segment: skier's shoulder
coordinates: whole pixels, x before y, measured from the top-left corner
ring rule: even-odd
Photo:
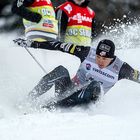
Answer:
[[[111,61],[109,69],[110,67],[111,69],[119,74],[120,73],[124,63],[124,61],[123,61],[119,58],[116,56],[115,55],[112,61]]]
[[[67,1],[68,2],[66,2],[62,4],[56,8],[56,11],[61,10],[68,14],[72,11],[72,4],[71,3]]]
[[[87,9],[91,15],[95,16],[95,13],[93,9],[92,9],[88,6],[87,5]]]

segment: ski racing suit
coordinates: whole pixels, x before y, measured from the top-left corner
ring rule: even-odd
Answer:
[[[71,54],[76,56],[81,59],[81,64],[77,72],[76,76],[72,79],[70,79],[69,73],[67,69],[62,66],[59,66],[49,73],[42,78],[38,84],[30,93],[30,95],[36,98],[37,97],[45,93],[46,92],[55,84],[55,88],[56,92],[60,94],[64,94],[74,88],[77,87],[77,90],[73,92],[73,94],[60,101],[56,103],[57,105],[62,107],[66,107],[90,103],[91,102],[93,101],[95,103],[99,98],[102,86],[104,93],[105,93],[114,86],[117,81],[123,79],[127,79],[140,83],[140,73],[139,71],[134,69],[128,64],[119,59],[116,55],[111,63],[105,68],[101,69],[98,66],[95,61],[96,51],[96,49],[92,47],[86,46],[87,47],[75,45],[70,43],[63,43],[58,41],[54,41],[38,42],[34,42],[33,41],[30,47],[52,50],[57,50]]]
[[[86,46],[91,45],[93,32],[94,32],[94,28],[95,24],[94,22],[95,12],[91,9],[88,6],[88,2],[86,1],[80,5],[74,4],[76,3],[72,0],[68,0],[68,1],[57,7],[55,13],[56,11],[56,17],[58,21],[59,39],[60,40],[63,42],[72,43],[78,45],[82,45]]]
[[[30,39],[38,41],[51,40],[56,39],[58,34],[58,28],[57,21],[55,18],[55,12],[53,8],[52,4],[50,0],[17,0],[13,3],[12,8],[12,12],[15,13],[23,18],[23,23],[25,27],[25,36]]]

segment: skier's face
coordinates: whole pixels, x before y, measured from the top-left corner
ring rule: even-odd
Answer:
[[[109,58],[103,57],[99,55],[96,55],[96,64],[100,67],[98,68],[102,68],[101,69],[106,67],[110,64],[113,59],[114,58]]]

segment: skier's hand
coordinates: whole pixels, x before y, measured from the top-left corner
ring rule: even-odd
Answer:
[[[14,40],[13,40],[15,44],[16,44],[22,47],[33,47],[30,45],[34,42],[33,41],[26,39],[22,38],[18,38]]]

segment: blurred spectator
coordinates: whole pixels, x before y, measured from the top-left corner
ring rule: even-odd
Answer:
[[[15,13],[23,18],[23,23],[25,27],[25,35],[27,38],[40,41],[45,40],[50,40],[55,39],[57,38],[58,30],[57,22],[55,18],[55,13],[52,4],[53,3],[49,0],[40,1],[34,0],[15,0],[12,6],[12,12]]]
[[[67,0],[67,2],[63,3],[63,4],[56,8],[56,15],[58,22],[59,36],[59,40],[66,42],[70,42],[78,45],[82,45],[87,46],[91,44],[92,32],[93,34],[94,28],[94,19],[95,15],[94,11],[90,8],[88,7],[89,1],[90,0]]]

